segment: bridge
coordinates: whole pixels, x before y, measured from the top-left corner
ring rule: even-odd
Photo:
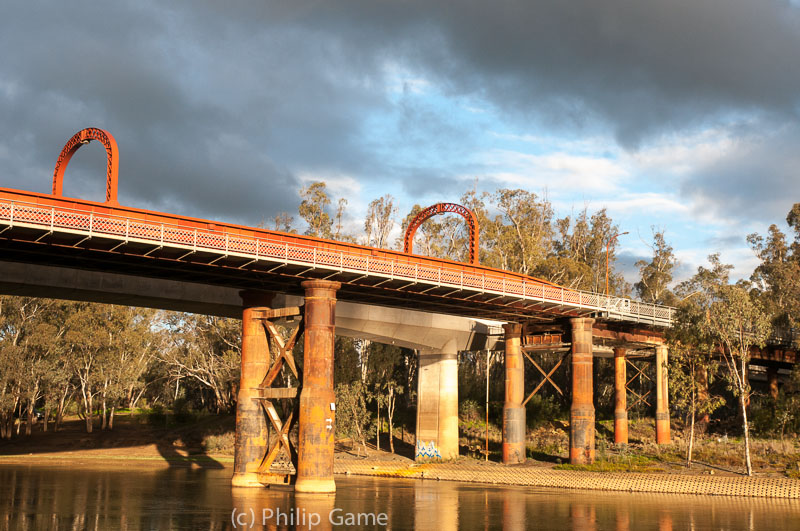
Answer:
[[[297,453],[296,491],[333,492],[333,425],[335,414],[333,387],[333,339],[336,332],[420,348],[417,429],[417,455],[446,458],[458,455],[457,396],[457,351],[490,347],[500,334],[505,348],[506,383],[503,428],[503,461],[510,464],[525,460],[525,417],[524,360],[538,346],[568,345],[571,369],[570,461],[577,464],[594,461],[593,356],[596,350],[612,352],[617,359],[617,406],[615,414],[619,442],[628,442],[624,389],[626,351],[655,351],[657,441],[669,442],[666,357],[661,330],[672,322],[673,308],[566,288],[530,276],[484,267],[477,263],[477,223],[453,204],[437,204],[411,223],[406,253],[122,206],[117,201],[118,150],[111,134],[98,129],[84,129],[68,141],[56,163],[52,195],[0,188],[0,292],[128,304],[240,317],[243,321],[242,370],[237,409],[236,446],[233,485],[254,486],[288,480],[269,469],[278,452]],[[413,231],[429,216],[448,211],[460,212],[471,224],[471,263],[463,263],[412,254]],[[107,152],[106,202],[97,202],[62,196],[64,171],[72,154],[89,140],[102,142]],[[302,325],[288,341],[277,334],[273,322],[287,318],[302,318]],[[299,374],[290,350],[303,329],[305,374]],[[291,370],[301,381],[301,388],[286,389],[274,385],[281,370]],[[273,404],[274,400],[295,399],[296,412],[281,420]],[[296,420],[300,429],[298,449],[293,448],[287,434]],[[270,356],[270,337],[279,348]],[[550,377],[531,359],[548,382]],[[277,436],[269,437],[270,425]]]

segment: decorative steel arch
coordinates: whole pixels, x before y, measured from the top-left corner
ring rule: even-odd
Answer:
[[[83,145],[93,140],[100,141],[106,149],[107,159],[106,203],[110,205],[118,205],[117,199],[118,179],[118,149],[114,137],[106,131],[98,128],[86,128],[73,135],[65,145],[58,158],[55,167],[53,181],[53,196],[63,196],[63,183],[64,173],[69,162],[74,153]]]
[[[413,241],[416,231],[421,224],[434,215],[450,213],[455,213],[460,215],[465,218],[468,227],[469,235],[469,261],[471,264],[478,265],[479,240],[479,225],[478,220],[474,213],[469,209],[461,205],[452,203],[437,203],[420,211],[411,221],[406,230],[404,237],[404,252],[410,254],[413,252]]]

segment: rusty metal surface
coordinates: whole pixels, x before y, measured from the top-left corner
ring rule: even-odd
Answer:
[[[515,464],[524,462],[526,458],[525,442],[526,428],[526,415],[523,403],[524,391],[524,362],[521,351],[521,325],[516,323],[508,323],[503,326],[505,333],[505,400],[503,410],[502,445],[502,458],[504,464]]]
[[[261,308],[254,312],[255,318],[261,321],[263,330],[275,346],[277,352],[263,379],[254,391],[274,433],[274,437],[258,468],[258,480],[263,484],[290,484],[292,470],[296,471],[298,462],[298,452],[291,442],[289,435],[299,416],[299,395],[301,387],[285,387],[283,382],[278,380],[284,367],[288,367],[298,384],[302,385],[302,376],[293,357],[292,350],[299,336],[304,331],[302,321],[290,333],[288,339],[284,340],[274,323],[268,320],[267,315],[276,318],[299,314],[299,307],[273,309]],[[273,469],[273,463],[283,453],[290,463],[280,471]],[[282,418],[275,406],[274,400],[284,400],[280,405],[285,418]],[[277,380],[281,387],[273,387]]]
[[[627,415],[626,366],[626,349],[617,346],[614,350],[615,384],[615,399],[614,422],[614,440],[616,444],[628,444],[628,419]]]
[[[335,314],[336,292],[342,285],[338,282],[315,280],[301,283],[305,291],[304,367],[303,386],[300,397],[298,463],[295,487],[296,492],[323,493],[335,492],[333,472],[335,417],[335,398],[333,386]]]
[[[587,318],[578,318],[569,320],[572,326],[572,405],[570,411],[570,464],[590,464],[594,462],[595,456],[595,412],[593,404],[593,367],[592,344],[592,326],[595,319]]]
[[[107,131],[96,128],[86,128],[73,135],[64,146],[56,162],[53,179],[53,196],[63,196],[63,181],[66,168],[72,156],[81,146],[95,140],[101,142],[105,147],[107,158],[106,193],[106,204],[117,205],[118,176],[119,154],[117,144],[113,136]]]
[[[656,399],[656,440],[657,444],[669,444],[671,440],[670,433],[670,424],[668,400],[667,364],[668,350],[666,346],[658,346],[656,349],[655,367]]]
[[[263,332],[261,322],[254,317],[257,312],[256,308],[269,305],[274,296],[264,293],[249,291],[240,293],[243,300],[241,368],[240,384],[237,400],[234,458],[234,472],[231,485],[245,487],[254,487],[261,486],[256,475],[263,457],[268,437],[268,430],[264,417],[261,413],[256,390],[266,371],[269,359],[269,349],[267,339]]]
[[[452,203],[437,203],[420,211],[409,223],[404,236],[404,253],[411,254],[413,251],[413,240],[416,232],[420,225],[429,218],[439,214],[454,213],[461,215],[465,220],[468,228],[469,236],[469,263],[477,265],[479,262],[479,224],[476,216],[471,210],[461,205]]]

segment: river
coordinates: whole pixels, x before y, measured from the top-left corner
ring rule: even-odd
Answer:
[[[555,530],[713,530],[800,529],[800,505],[798,501],[576,491],[516,487],[503,487],[429,480],[410,480],[338,476],[336,496],[297,496],[289,490],[267,489],[231,489],[229,468],[162,468],[117,460],[103,465],[48,466],[0,465],[0,529],[19,530],[61,529],[122,530],[156,529],[217,530],[248,529],[378,529],[447,531],[451,530],[528,529]]]

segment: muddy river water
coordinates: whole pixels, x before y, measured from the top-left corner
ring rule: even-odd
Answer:
[[[0,529],[90,529],[94,530],[191,529],[231,530],[236,529],[375,529],[447,531],[451,530],[528,529],[557,530],[713,530],[800,529],[800,505],[797,501],[643,494],[555,490],[525,487],[503,487],[429,480],[409,480],[337,476],[337,493],[333,496],[301,496],[282,489],[231,489],[229,468],[163,468],[116,461],[105,465],[39,466],[0,464]]]

